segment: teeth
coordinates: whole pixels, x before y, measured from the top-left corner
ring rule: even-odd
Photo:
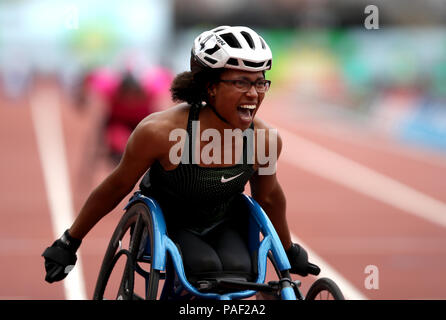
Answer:
[[[248,109],[252,110],[256,108],[256,105],[240,105],[242,106],[238,106],[243,109]]]

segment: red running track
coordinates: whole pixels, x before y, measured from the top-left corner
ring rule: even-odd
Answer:
[[[298,237],[363,295],[370,299],[445,299],[446,239],[445,227],[379,200],[320,173],[302,168],[294,152],[298,152],[301,145],[291,138],[295,136],[353,161],[440,202],[446,205],[446,158],[436,153],[405,146],[388,137],[336,117],[321,116],[309,111],[311,107],[277,92],[271,92],[258,114],[285,132],[283,154],[278,165],[278,176],[287,197],[287,213],[290,229]],[[42,250],[55,240],[48,201],[29,104],[27,99],[11,103],[2,98],[0,109],[1,182],[0,187],[2,213],[0,219],[1,299],[66,299],[63,283],[47,284],[44,280]],[[94,153],[97,132],[95,128],[100,118],[99,109],[90,108],[80,112],[71,105],[69,100],[53,85],[47,84],[60,95],[60,106],[74,211],[78,212],[89,193],[112,169]],[[91,298],[99,268],[109,239],[122,213],[123,201],[119,207],[101,221],[86,237],[80,250],[87,298]],[[365,268],[370,265],[376,266],[379,270],[378,289],[367,289]],[[302,278],[304,292],[315,278]],[[346,177],[353,173],[345,171]],[[333,163],[333,170],[339,170]]]

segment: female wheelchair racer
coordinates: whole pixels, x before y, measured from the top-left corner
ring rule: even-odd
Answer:
[[[152,114],[143,120],[132,133],[121,161],[117,167],[90,195],[70,229],[42,254],[45,259],[46,281],[51,282],[62,280],[66,275],[66,267],[75,263],[77,250],[86,234],[131,191],[138,180],[148,170],[151,188],[149,196],[160,205],[168,229],[169,237],[180,249],[185,271],[191,281],[198,283],[203,277],[213,279],[223,274],[229,279],[242,278],[245,282],[260,281],[250,277],[259,265],[246,241],[247,216],[241,208],[241,195],[247,182],[250,182],[252,197],[268,215],[281,243],[282,249],[271,250],[282,271],[296,273],[302,276],[308,275],[309,267],[308,256],[304,248],[292,243],[285,215],[285,198],[275,173],[261,175],[259,171],[263,168],[256,157],[253,163],[248,162],[248,144],[244,142],[241,147],[232,143],[232,150],[243,150],[243,160],[234,152],[230,163],[195,164],[194,159],[194,149],[185,145],[181,148],[189,157],[182,158],[180,164],[172,162],[171,153],[176,144],[171,138],[171,133],[179,128],[187,129],[187,136],[192,141],[208,129],[216,130],[223,137],[225,130],[252,130],[255,137],[261,129],[271,135],[272,128],[255,115],[270,85],[270,81],[265,79],[265,71],[271,69],[272,55],[267,43],[254,31],[246,27],[234,27],[222,26],[203,33],[194,40],[190,61],[191,71],[180,74],[175,78],[171,88],[173,100],[186,102],[162,112]],[[266,139],[265,151],[277,149],[277,156],[281,152],[282,142],[279,135],[276,145],[270,145]],[[284,248],[290,266],[279,258]],[[202,128],[194,131],[193,122],[198,122]],[[199,151],[207,146],[201,141],[198,145]],[[222,282],[229,286],[228,281],[236,281],[227,279]],[[121,251],[121,255],[128,255],[127,251]],[[158,242],[148,241],[151,245]],[[213,285],[199,284],[204,287]],[[274,241],[274,247],[280,247]]]

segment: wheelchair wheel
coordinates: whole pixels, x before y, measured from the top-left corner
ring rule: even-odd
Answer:
[[[118,299],[119,300],[135,300],[144,299],[153,300],[157,298],[158,287],[160,279],[160,270],[153,270],[150,254],[153,250],[153,243],[152,222],[150,212],[147,206],[142,203],[136,203],[125,212],[113,234],[104,257],[95,288],[93,299],[98,300]],[[146,252],[146,241],[150,241],[150,253]],[[142,290],[143,294],[137,294],[141,292]],[[140,265],[144,264],[145,268]]]
[[[307,296],[306,294],[305,300],[343,300],[345,299],[341,291],[334,281],[328,278],[320,278],[313,283],[308,291]]]

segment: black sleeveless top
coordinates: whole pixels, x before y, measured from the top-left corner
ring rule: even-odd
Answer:
[[[157,200],[162,208],[169,231],[181,228],[187,229],[202,236],[224,221],[236,216],[241,194],[246,184],[255,172],[253,164],[247,164],[248,145],[245,139],[243,145],[243,158],[235,165],[228,167],[202,167],[192,161],[192,143],[187,143],[193,140],[192,121],[197,121],[201,107],[192,105],[190,109],[187,126],[188,136],[184,150],[188,147],[188,152],[183,152],[182,160],[175,169],[166,171],[158,161],[153,164],[143,179],[140,185],[141,191]],[[253,123],[250,128],[253,129]]]

